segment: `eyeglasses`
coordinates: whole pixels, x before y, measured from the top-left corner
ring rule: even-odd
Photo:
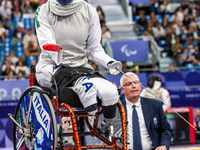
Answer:
[[[136,81],[132,82],[128,82],[123,85],[123,86],[128,87],[129,87],[133,84],[136,85],[140,82],[139,81]]]

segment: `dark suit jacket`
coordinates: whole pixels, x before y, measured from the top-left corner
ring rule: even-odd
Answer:
[[[144,118],[147,130],[149,134],[151,140],[155,148],[159,146],[164,145],[168,147],[169,149],[171,142],[171,138],[172,134],[171,133],[171,129],[169,124],[165,116],[162,106],[161,102],[157,100],[141,97],[141,102]],[[124,94],[122,95],[121,95],[120,99],[123,105],[126,112],[126,102]]]

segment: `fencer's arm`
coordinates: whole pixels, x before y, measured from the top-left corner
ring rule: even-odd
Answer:
[[[166,103],[167,105],[164,104],[164,103],[162,107],[163,107],[164,113],[168,109],[170,108],[168,106],[170,106],[171,107],[171,99],[170,98],[169,92],[166,89],[165,90],[163,90],[163,92],[161,93],[162,94],[161,96],[162,96],[162,100]],[[167,106],[168,105],[168,106]]]
[[[61,50],[62,48],[58,46],[57,45],[55,38],[55,35],[53,30],[50,24],[49,23],[47,15],[43,4],[42,6],[38,7],[37,11],[36,12],[36,32],[39,44],[42,51],[43,52],[48,53],[48,54],[55,63],[57,65],[59,65],[61,63],[62,59],[62,52]],[[54,45],[58,47],[54,49],[53,50]]]
[[[101,33],[102,33],[99,21],[99,18],[95,8],[93,8],[93,11],[92,16],[90,21],[90,25],[88,37],[87,44],[87,52],[90,57],[98,64],[102,65],[103,67],[108,68],[107,66],[108,62],[112,61],[116,61],[115,60],[106,54],[100,43],[101,37]]]

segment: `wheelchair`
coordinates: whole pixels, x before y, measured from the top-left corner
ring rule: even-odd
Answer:
[[[114,135],[110,139],[103,134],[104,132],[99,127],[99,118],[102,113],[102,108],[98,103],[98,110],[94,117],[85,112],[83,107],[79,99],[73,97],[75,96],[68,96],[74,100],[67,100],[67,103],[59,103],[58,98],[58,94],[54,88],[48,87],[43,87],[36,84],[35,71],[31,71],[29,85],[30,85],[23,93],[19,99],[14,115],[8,113],[8,115],[13,121],[13,142],[14,150],[56,150],[66,150],[97,149],[118,149],[127,150],[127,144],[126,115],[122,105],[119,101],[117,105],[118,118],[116,122],[117,126],[117,131],[114,127]],[[63,132],[62,124],[60,122],[60,117],[70,117],[72,125],[73,132]],[[94,137],[100,141],[101,145],[95,144],[87,145],[83,138],[89,136],[93,139]],[[71,145],[67,144],[66,137],[70,137],[73,138],[75,144]],[[87,130],[83,129],[84,124],[87,128]],[[93,121],[89,120],[92,116]],[[72,109],[76,106],[76,110]]]

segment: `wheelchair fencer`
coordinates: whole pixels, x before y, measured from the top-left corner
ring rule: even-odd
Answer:
[[[57,86],[58,81],[54,78],[53,79],[55,84],[51,87],[39,86],[36,80],[35,75],[35,66],[31,66],[30,82],[30,86],[24,91],[19,100],[14,114],[15,115],[9,114],[8,115],[13,121],[13,142],[14,150],[34,150],[47,150],[51,149],[56,150],[60,149],[63,150],[69,150],[73,149],[77,150],[86,149],[118,149],[127,150],[127,142],[126,115],[123,106],[119,101],[117,104],[118,112],[120,119],[120,123],[118,122],[117,130],[118,134],[115,134],[115,128],[114,131],[106,130],[99,128],[99,116],[103,114],[101,103],[101,101],[98,97],[98,110],[94,116],[88,114],[85,110],[76,93],[69,87],[74,85],[70,82],[69,86],[64,89],[65,91],[60,94],[59,90],[59,86]],[[60,117],[69,117],[71,121],[73,132],[63,132],[63,129]],[[86,136],[96,137],[98,140],[105,144],[100,145],[96,144],[91,145],[87,145],[83,138]],[[67,145],[66,137],[72,137],[74,141],[75,145]],[[88,130],[80,129],[83,125],[80,121],[82,118],[84,125],[86,125]],[[93,117],[93,122],[90,121],[89,117]],[[71,77],[76,79],[75,75]],[[121,132],[119,136],[119,134],[119,127]],[[66,82],[68,82],[66,78]]]

